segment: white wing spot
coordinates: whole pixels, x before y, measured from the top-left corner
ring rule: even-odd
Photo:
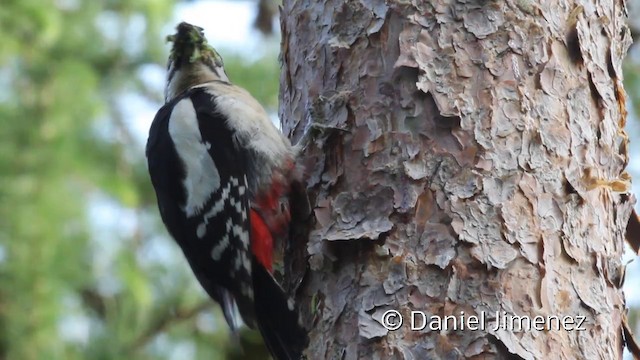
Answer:
[[[248,212],[243,204],[242,206],[241,204],[241,214],[242,220],[243,222],[247,220]]]
[[[240,226],[238,225],[234,225],[233,228],[233,235],[237,237],[244,243],[249,243],[249,235],[247,231]]]
[[[235,272],[239,271],[242,265],[242,255],[238,254],[235,259],[234,264]]]
[[[223,189],[221,193],[220,198],[211,208],[208,212],[203,215],[203,223],[200,224],[197,231],[198,238],[202,238],[206,230],[206,226],[211,218],[217,216],[224,208],[224,204],[228,197],[230,190],[231,184],[227,184],[227,186]],[[200,227],[205,227],[202,231],[203,235],[200,237]]]
[[[206,233],[206,225],[205,223],[201,223],[198,227],[196,233],[197,237],[200,239],[202,239]]]
[[[247,253],[245,252],[244,251],[242,255],[243,267],[248,271],[250,271],[251,267],[251,264],[247,256]]]
[[[250,249],[249,248],[249,244],[250,246],[249,242],[245,242],[247,243],[243,243],[243,248],[246,250]]]
[[[211,252],[211,257],[212,255],[213,260],[218,261],[221,259],[222,254],[227,248],[229,244],[229,236],[230,235],[226,234],[221,239],[219,243],[214,246]]]
[[[215,216],[223,210],[225,201],[228,199],[230,190],[230,184],[228,184],[228,186],[224,188],[220,196],[220,198],[203,217],[207,220]]]
[[[240,271],[241,267],[245,269],[249,273],[251,269],[251,264],[248,257],[246,252],[242,252],[242,253],[237,255],[234,262],[235,271]]]
[[[253,298],[254,296],[253,290],[248,284],[244,283],[241,286],[241,293],[250,298]]]
[[[195,109],[190,99],[183,99],[174,106],[171,114],[168,127],[169,133],[185,169],[185,177],[182,182],[186,193],[186,201],[183,208],[188,217],[198,214],[214,192],[220,187],[220,175],[214,162],[208,152],[207,144],[203,143]]]

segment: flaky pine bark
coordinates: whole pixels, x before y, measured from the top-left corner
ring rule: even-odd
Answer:
[[[293,246],[308,251],[306,277],[299,266],[294,271],[301,283],[297,295],[311,332],[309,359],[401,359],[510,358],[620,359],[623,345],[621,322],[626,308],[620,285],[624,230],[634,201],[627,193],[625,116],[621,61],[630,43],[623,1],[570,0],[550,1],[417,1],[381,0],[331,1],[285,0],[282,13],[283,36],[281,110],[285,131],[298,139],[311,122],[327,127],[305,153],[315,223],[307,244],[297,243]],[[496,327],[495,314],[543,319],[545,323],[520,330]],[[462,330],[433,322],[446,316],[477,316],[486,326]],[[388,310],[398,310],[405,323],[392,332],[381,325]],[[424,330],[411,330],[411,311],[421,311],[414,326],[426,318],[430,325]],[[585,316],[584,330],[564,326]],[[552,317],[568,317],[560,328]]]

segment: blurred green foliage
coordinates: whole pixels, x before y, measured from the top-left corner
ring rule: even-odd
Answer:
[[[154,87],[142,75],[146,69],[164,65],[167,49],[163,41],[174,3],[170,0],[120,0],[98,1],[66,0],[5,0],[0,7],[0,190],[0,359],[150,359],[181,358],[208,359],[225,358],[232,347],[218,310],[197,286],[178,248],[169,240],[158,218],[154,197],[147,177],[143,149],[131,126],[125,95],[135,95],[160,107],[163,89]],[[277,103],[278,67],[275,54],[250,65],[237,58],[226,59],[229,75],[274,110]],[[259,343],[254,332],[241,341]]]

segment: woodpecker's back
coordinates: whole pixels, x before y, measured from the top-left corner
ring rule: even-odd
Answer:
[[[268,347],[276,359],[299,359],[307,341],[306,334],[298,321],[297,311],[271,274],[274,241],[286,235],[289,216],[286,199],[291,179],[295,174],[295,153],[288,140],[277,130],[260,104],[246,91],[230,83],[224,71],[222,59],[207,43],[200,28],[181,22],[176,34],[169,38],[174,44],[169,60],[165,104],[157,113],[150,130],[146,151],[150,176],[156,193],[161,216],[169,232],[182,249],[196,277],[208,294],[221,305],[226,319],[233,331],[237,329],[236,305],[246,325],[260,330]]]

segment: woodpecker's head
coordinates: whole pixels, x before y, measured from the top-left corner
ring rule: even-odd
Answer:
[[[209,81],[218,80],[229,82],[228,78],[225,72],[222,59],[215,49],[208,44],[203,32],[202,28],[183,22],[177,26],[177,32],[173,35],[168,36],[167,40],[173,44],[169,57],[167,85],[165,91],[165,101],[169,101],[182,92],[193,86],[201,84]]]

